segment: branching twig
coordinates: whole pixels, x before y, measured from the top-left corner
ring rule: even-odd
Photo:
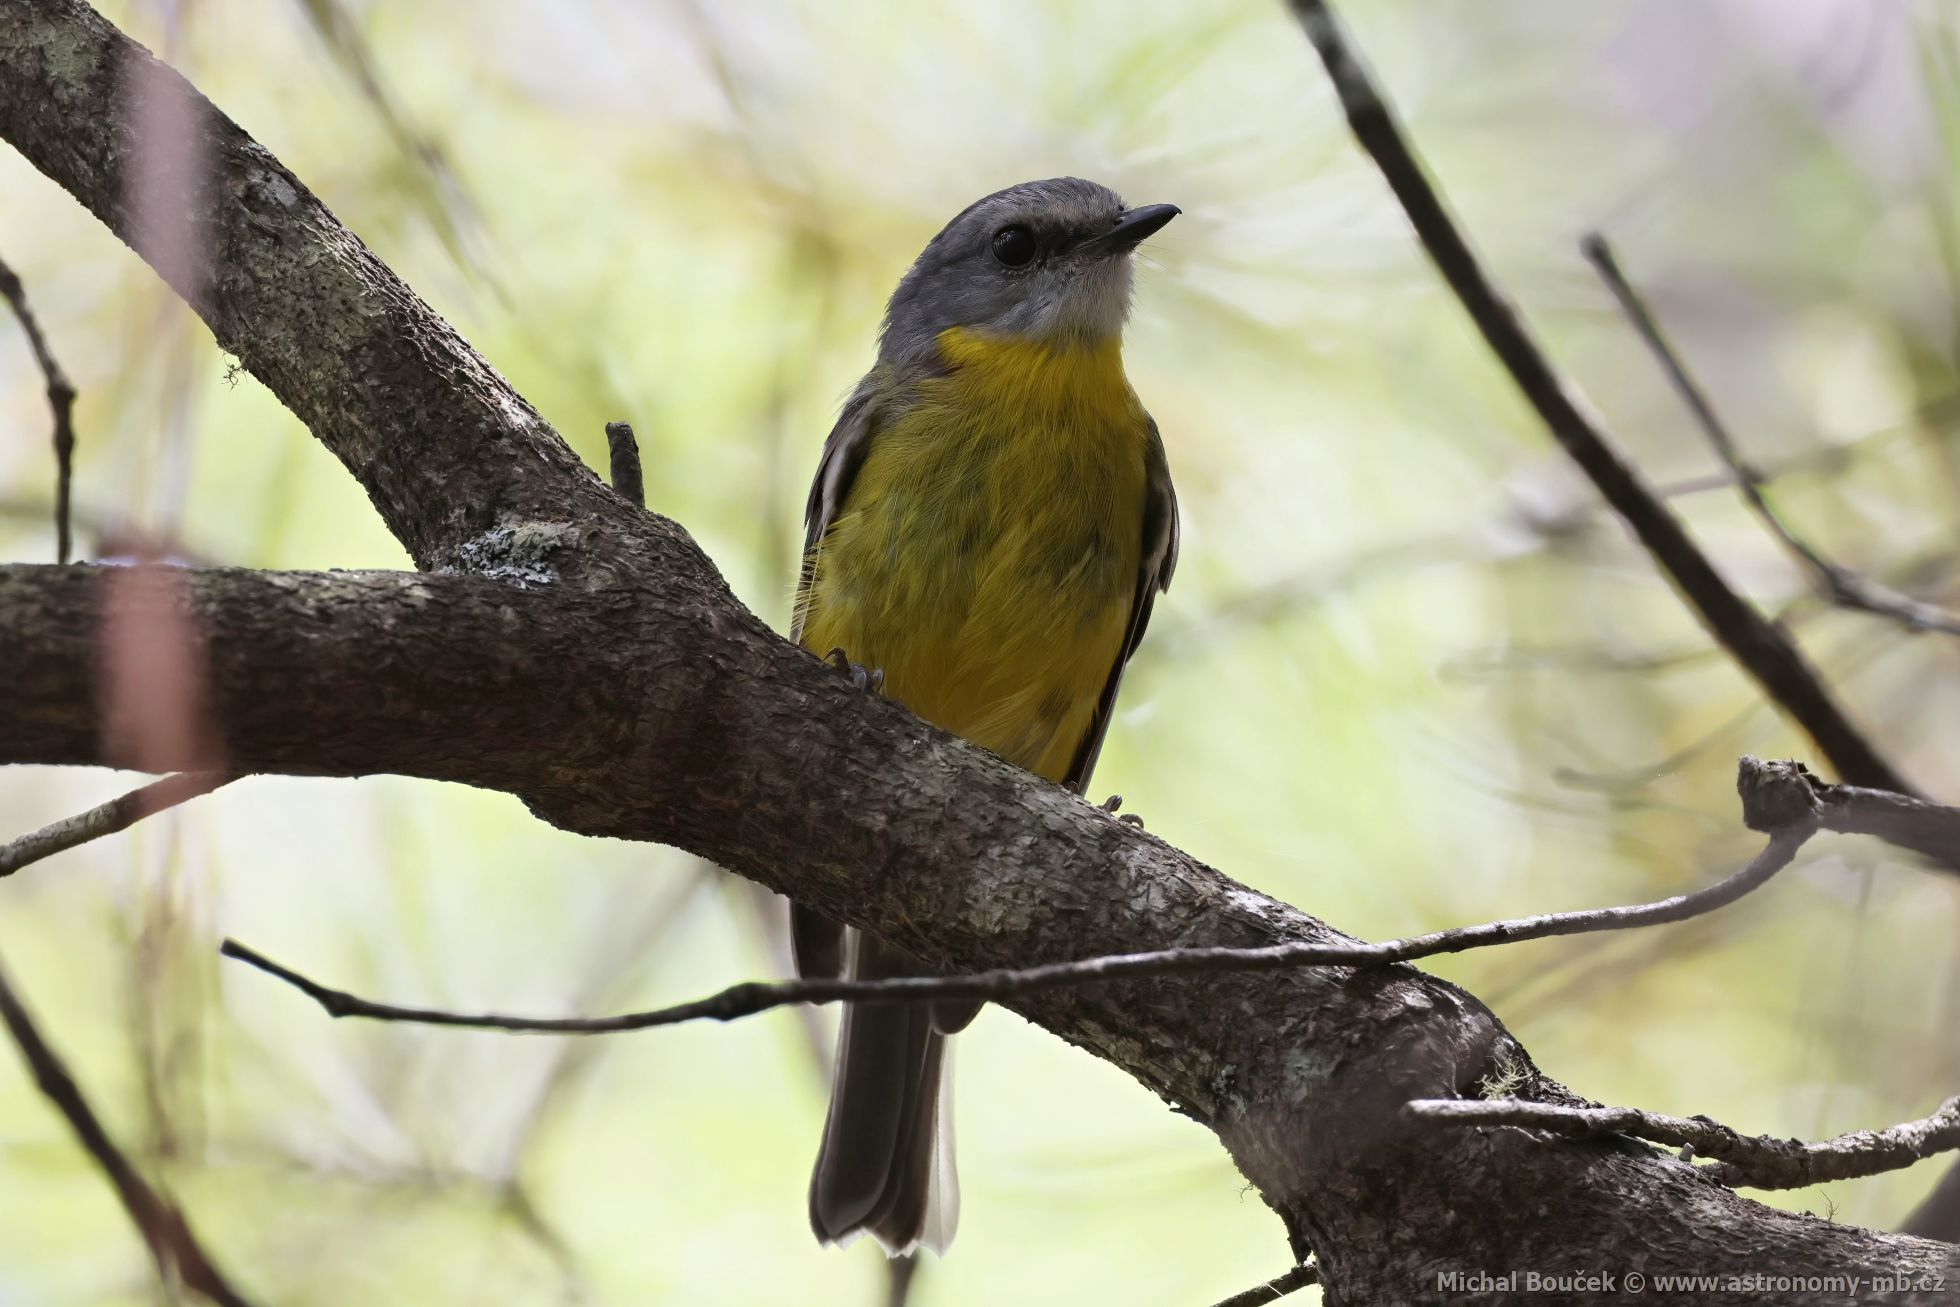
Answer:
[[[150,1186],[113,1142],[59,1056],[47,1045],[5,975],[0,971],[0,1015],[32,1073],[38,1087],[68,1121],[80,1143],[109,1180],[167,1282],[179,1283],[222,1307],[249,1307],[248,1301],[230,1286],[198,1241],[181,1210]]]
[[[52,444],[57,468],[55,506],[58,563],[68,563],[72,547],[70,512],[74,436],[71,416],[77,393],[50,348],[26,300],[24,288],[17,274],[4,261],[0,261],[0,297],[7,301],[20,322],[45,381],[46,392],[53,414]]]
[[[1799,648],[1727,583],[1648,482],[1599,425],[1569,382],[1554,368],[1510,300],[1490,278],[1415,157],[1371,75],[1349,43],[1327,0],[1288,0],[1324,64],[1357,141],[1372,158],[1408,216],[1418,238],[1492,350],[1557,441],[1586,474],[1676,585],[1710,632],[1781,707],[1803,727],[1845,781],[1904,793],[1913,791],[1845,713]]]
[[[1261,1307],[1319,1282],[1318,1267],[1312,1263],[1301,1263],[1279,1277],[1236,1294],[1217,1303],[1214,1307]]]
[[[1290,942],[1271,946],[1174,948],[1020,968],[995,969],[963,976],[909,976],[878,980],[809,980],[741,983],[701,999],[649,1011],[599,1018],[538,1018],[489,1013],[464,1013],[375,1002],[319,983],[234,940],[225,939],[220,952],[292,984],[333,1015],[518,1032],[601,1034],[668,1026],[699,1020],[731,1021],[792,1004],[1006,999],[1039,990],[1142,977],[1273,970],[1309,966],[1373,967],[1494,945],[1573,934],[1629,929],[1681,921],[1725,906],[1763,884],[1784,867],[1817,828],[1817,800],[1801,765],[1742,759],[1738,783],[1747,824],[1772,836],[1762,851],[1743,869],[1705,889],[1645,904],[1537,915],[1449,929],[1381,943]]]
[[[1731,1187],[1784,1189],[1878,1174],[1903,1168],[1925,1158],[1960,1147],[1960,1096],[1955,1096],[1928,1117],[1879,1130],[1853,1132],[1818,1143],[1747,1136],[1704,1116],[1683,1118],[1627,1107],[1578,1107],[1518,1100],[1412,1100],[1403,1111],[1414,1118],[1458,1125],[1513,1126],[1544,1130],[1575,1139],[1614,1134],[1629,1135],[1673,1147],[1690,1146],[1695,1154],[1717,1160],[1699,1170],[1706,1176]]]
[[[1601,277],[1730,472],[1750,509],[1794,558],[1811,573],[1818,589],[1832,603],[1887,618],[1916,631],[1934,630],[1960,636],[1960,617],[1873,581],[1829,559],[1795,533],[1776,512],[1761,489],[1761,477],[1746,464],[1733,437],[1660,328],[1648,305],[1623,273],[1611,247],[1603,236],[1594,232],[1583,239],[1582,250]]]
[[[141,787],[80,814],[68,817],[0,846],[0,877],[9,875],[30,864],[70,848],[122,830],[147,816],[212,791],[236,777],[229,772],[180,772]]]

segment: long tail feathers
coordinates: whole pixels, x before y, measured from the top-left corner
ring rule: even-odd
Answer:
[[[929,1007],[916,1004],[851,1005],[845,1007],[827,1122],[810,1189],[810,1218],[820,1241],[842,1243],[870,1232],[891,1256],[902,1255],[921,1245],[943,1253],[957,1224],[958,1197],[945,1063],[946,1037],[936,1032]],[[854,978],[871,979],[904,973],[900,961],[875,940],[854,930],[847,932],[847,971]]]

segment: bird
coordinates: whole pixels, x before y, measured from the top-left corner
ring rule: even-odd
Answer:
[[[1120,347],[1132,300],[1134,249],[1181,212],[1170,203],[1129,207],[1107,186],[1063,176],[1014,185],[969,204],[932,239],[901,278],[886,307],[875,363],[847,398],[823,446],[808,499],[792,636],[813,654],[830,657],[922,718],[1049,780],[1084,794],[1107,731],[1123,673],[1177,564],[1179,516],[1162,438],[1126,377]],[[820,1242],[835,1245],[869,1232],[891,1257],[947,1249],[959,1216],[945,1042],[974,1018],[979,1003],[846,1005],[841,1022],[828,1112],[809,1192],[809,1218]],[[924,972],[923,965],[871,935],[792,903],[790,940],[800,976],[872,979]]]

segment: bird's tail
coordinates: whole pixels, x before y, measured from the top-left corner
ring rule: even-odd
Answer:
[[[894,1257],[923,1246],[942,1254],[953,1235],[958,1218],[958,1191],[953,1144],[946,1036],[936,1028],[930,1004],[845,1005],[828,1116],[810,1188],[810,1217],[816,1235],[825,1243],[845,1242],[867,1231]],[[876,979],[906,973],[902,961],[871,937],[851,929],[846,945],[846,974],[858,979]]]

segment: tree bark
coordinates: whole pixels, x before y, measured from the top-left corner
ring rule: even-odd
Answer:
[[[938,968],[967,970],[1167,947],[1345,939],[1326,924],[1252,890],[1064,792],[859,691],[745,611],[681,529],[612,495],[521,398],[265,150],[78,0],[12,0],[0,9],[0,133],[146,257],[161,257],[123,198],[141,131],[126,86],[168,87],[198,125],[211,182],[184,190],[188,221],[212,251],[208,278],[166,266],[222,344],[291,408],[358,478],[425,574],[184,571],[181,585],[118,591],[188,616],[205,643],[210,709],[228,767],[304,775],[408,774],[505,790],[569,831],[675,844],[887,939]],[[1960,1248],[1769,1209],[1713,1183],[1689,1165],[1627,1140],[1552,1142],[1519,1129],[1440,1130],[1404,1118],[1406,1100],[1470,1095],[1498,1065],[1530,1062],[1473,996],[1406,966],[1149,979],[1026,995],[1012,1007],[1117,1066],[1214,1131],[1284,1223],[1295,1253],[1319,1258],[1329,1303],[1451,1300],[1439,1273],[1863,1275],[1865,1289],[1776,1294],[1787,1302],[1865,1301],[1878,1274],[1960,1279]],[[87,764],[104,759],[96,684],[101,568],[0,567],[0,644],[14,692],[0,698],[0,761]],[[1696,1294],[1700,1302],[1762,1303],[1764,1294],[1732,1284]],[[1534,1075],[1526,1094],[1559,1103],[1584,1101]],[[1937,1301],[1931,1289],[1885,1301]]]

